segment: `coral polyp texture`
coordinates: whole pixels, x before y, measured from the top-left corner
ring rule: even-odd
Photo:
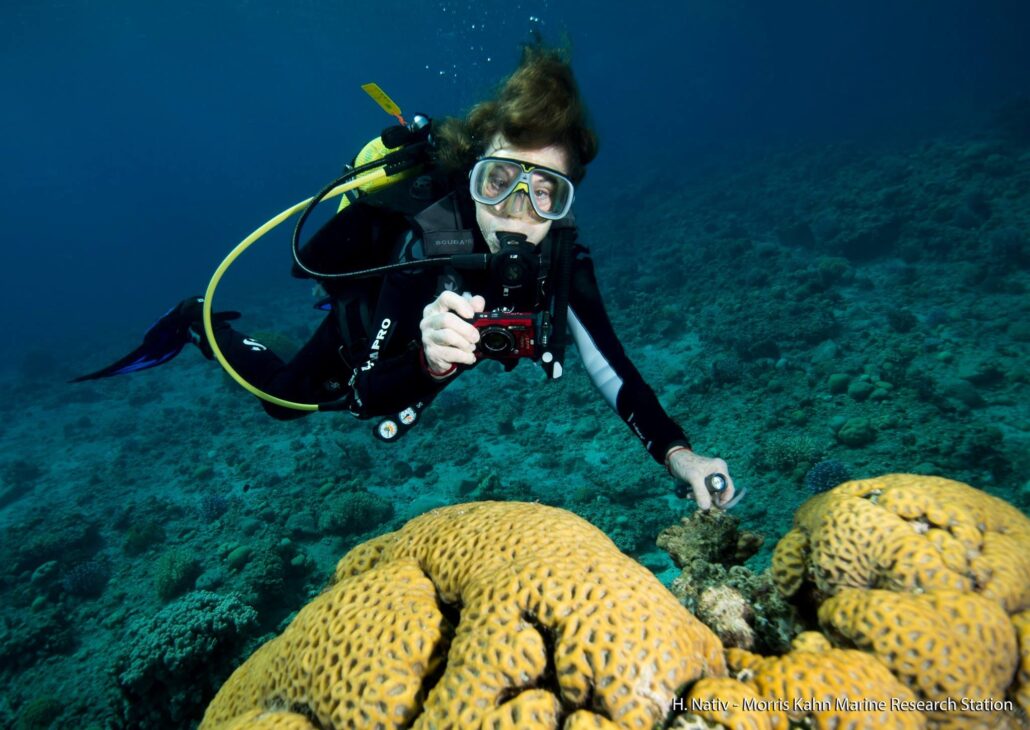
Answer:
[[[795,526],[774,550],[772,572],[778,587],[784,595],[793,595],[807,581],[822,599],[846,588],[879,588],[906,592],[945,589],[974,592],[999,603],[1009,614],[1030,608],[1030,520],[1010,504],[964,484],[939,477],[896,474],[876,478],[847,482],[804,503],[795,516]]]
[[[767,714],[775,728],[787,728],[789,723],[810,722],[814,727],[893,728],[924,728],[927,720],[920,712],[897,712],[894,708],[901,702],[913,703],[916,696],[873,656],[860,651],[828,647],[814,648],[809,646],[794,649],[786,655],[775,657],[761,657],[740,649],[728,649],[727,657],[732,675],[764,699],[759,714]]]
[[[727,659],[730,678],[703,678],[692,686],[684,702],[685,713],[669,726],[674,730],[710,730],[714,728],[732,728],[736,730],[784,730],[797,727],[870,729],[885,727],[914,730],[927,727],[927,718],[918,711],[898,712],[894,709],[898,703],[915,703],[915,695],[874,656],[858,651],[833,648],[827,639],[817,632],[804,632],[794,639],[790,652],[782,656],[766,657],[738,648],[727,649]]]
[[[331,585],[298,614],[283,634],[264,645],[231,676],[208,707],[201,728],[430,728],[651,728],[668,716],[679,691],[701,678],[726,676],[722,646],[713,633],[697,620],[642,566],[622,554],[602,532],[569,512],[536,504],[484,502],[437,509],[413,520],[399,530],[355,548],[339,562]]]
[[[753,611],[743,596],[734,588],[725,585],[707,588],[701,595],[697,607],[697,616],[717,634],[725,645],[749,649],[754,646],[754,632],[750,623],[753,619]]]
[[[1009,617],[999,605],[974,593],[940,590],[922,594],[895,593],[878,590],[847,589],[821,604],[819,611],[820,623],[841,642],[873,654],[920,697],[936,701],[924,710],[927,716],[941,725],[959,727],[988,726],[994,699],[1002,700],[1013,679],[1018,660],[1015,631]]]
[[[1030,716],[1030,611],[1025,611],[1012,617],[1012,621],[1017,633],[1020,649],[1020,664],[1017,679],[1015,696],[1026,714]]]
[[[779,590],[801,604],[818,603],[818,622],[833,646],[864,651],[882,664],[917,697],[931,728],[1007,727],[1012,721],[1011,697],[1027,712],[1027,611],[1030,606],[1030,520],[1011,505],[964,484],[942,478],[897,474],[845,483],[804,503],[796,515],[794,529],[776,546],[772,571]]]

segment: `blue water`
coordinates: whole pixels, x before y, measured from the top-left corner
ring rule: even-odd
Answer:
[[[673,485],[591,387],[574,351],[565,383],[545,386],[528,364],[506,376],[488,365],[445,393],[410,440],[389,448],[370,439],[367,424],[326,414],[289,424],[277,423],[192,349],[162,369],[81,387],[64,383],[131,350],[146,327],[182,297],[199,292],[230,248],[269,217],[315,192],[392,120],[360,90],[376,81],[410,114],[460,115],[493,91],[534,35],[571,46],[574,68],[602,145],[575,202],[584,240],[593,248],[608,310],[629,354],[666,407],[703,452],[724,457],[750,497],[734,512],[767,542],[749,566],[757,572],[822,474],[913,471],[954,477],[1002,497],[1025,512],[1030,506],[1027,292],[1030,281],[1030,44],[1030,4],[1021,1],[725,2],[314,2],[134,3],[43,0],[0,7],[0,219],[5,223],[0,271],[0,373],[9,395],[1,409],[0,687],[0,725],[11,726],[31,706],[70,725],[105,726],[122,701],[106,670],[125,652],[127,631],[153,620],[172,598],[197,588],[242,595],[257,612],[227,653],[235,661],[315,593],[344,550],[431,507],[472,498],[538,499],[582,513],[668,583],[678,572],[652,539],[690,509],[671,495]],[[253,249],[225,278],[221,305],[246,311],[246,328],[302,341],[317,323],[308,285],[289,279],[289,241],[281,230]],[[244,544],[270,556],[259,574],[227,568],[232,550]],[[360,492],[366,521],[351,525],[343,496]]]
[[[721,159],[773,141],[831,139],[883,130],[907,135],[974,117],[1030,86],[1023,26],[1025,2],[943,2],[928,8],[920,2],[794,3],[787,10],[763,3],[685,3],[674,12],[660,2],[602,5],[574,2],[297,3],[288,10],[275,3],[162,3],[159,10],[132,3],[15,3],[3,7],[2,86],[6,100],[0,153],[4,163],[0,208],[6,226],[0,308],[13,357],[35,343],[52,347],[141,328],[171,303],[198,287],[226,249],[272,213],[312,193],[389,120],[358,88],[374,79],[407,110],[457,115],[489,90],[517,59],[517,46],[535,29],[557,43],[566,32],[574,44],[576,69],[605,146],[581,199],[584,212],[590,209],[590,193],[665,170],[690,172],[699,154],[717,150]]]

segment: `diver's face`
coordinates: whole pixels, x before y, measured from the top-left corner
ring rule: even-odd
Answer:
[[[541,218],[535,211],[526,194],[520,190],[495,206],[476,202],[476,220],[492,253],[497,253],[500,249],[497,237],[498,232],[522,233],[530,244],[539,244],[549,232],[552,221]],[[488,147],[484,156],[512,159],[550,168],[568,175],[568,155],[562,147],[555,145],[539,148],[523,148],[511,146],[502,136],[497,135]]]

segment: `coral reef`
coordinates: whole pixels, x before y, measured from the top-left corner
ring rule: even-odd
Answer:
[[[18,373],[19,352],[36,338],[11,338],[13,368],[0,374],[13,396],[0,403],[0,479],[0,727],[13,727],[22,708],[40,697],[58,696],[66,709],[57,722],[72,728],[120,727],[105,698],[117,690],[106,668],[126,646],[128,627],[154,617],[164,604],[154,587],[155,564],[164,551],[185,548],[202,563],[194,588],[242,595],[260,614],[247,635],[282,631],[299,605],[315,596],[340,556],[359,542],[437,506],[472,499],[537,501],[570,509],[595,524],[674,589],[688,610],[698,612],[702,595],[724,584],[745,599],[756,653],[781,656],[798,628],[820,628],[844,649],[864,641],[877,620],[852,607],[855,626],[819,624],[817,576],[806,534],[792,531],[798,586],[792,607],[777,593],[765,568],[808,492],[804,476],[822,460],[839,460],[856,476],[879,475],[901,463],[916,474],[948,474],[1030,513],[1030,435],[1027,430],[1030,328],[1030,150],[1014,143],[1028,138],[1024,103],[1001,129],[954,129],[945,136],[756,148],[735,162],[677,167],[660,182],[627,174],[606,209],[581,208],[585,244],[591,246],[612,324],[634,363],[701,452],[722,455],[749,496],[730,512],[770,539],[745,565],[687,560],[677,581],[669,559],[652,545],[657,532],[691,507],[672,498],[673,480],[641,453],[634,437],[594,389],[572,346],[562,380],[544,385],[528,362],[506,375],[497,363],[482,363],[441,394],[399,445],[369,439],[368,426],[331,413],[282,423],[272,419],[190,347],[170,367],[64,388],[56,381],[124,355],[134,335],[120,324],[93,329]],[[263,288],[244,308],[246,331],[268,321],[303,343],[318,316],[291,288]],[[909,531],[921,530],[947,566],[969,562],[975,584],[994,581],[994,564],[956,550],[943,528],[902,517]],[[374,494],[396,507],[393,518],[350,526],[334,499],[347,492]],[[868,550],[897,565],[872,566],[877,579],[892,583],[906,561],[924,559],[924,550],[890,552],[876,541],[893,533],[873,527],[870,540],[853,543],[858,565]],[[66,593],[61,578],[78,564],[106,561],[114,576],[95,599]],[[1022,657],[1009,696],[1027,702],[1030,647],[1024,612],[1010,614]],[[111,314],[144,324],[164,303],[151,300],[146,309],[120,308]],[[525,703],[539,710],[548,698],[526,692]],[[736,681],[730,691],[754,698],[755,691]],[[239,648],[224,659],[235,667],[246,658]],[[209,510],[198,510],[207,495],[217,495]],[[582,200],[593,206],[604,185]]]
[[[663,530],[657,539],[657,545],[668,552],[678,566],[682,568],[698,562],[709,565],[716,564],[727,566],[740,565],[757,552],[764,540],[762,536],[749,531],[740,531],[740,519],[724,511],[698,512],[681,519],[679,525],[669,527]]]
[[[310,726],[308,716],[321,728],[426,726],[557,727],[567,717],[571,727],[649,727],[666,716],[680,687],[701,677],[724,675],[721,647],[716,637],[689,615],[647,571],[620,553],[608,538],[572,513],[535,504],[485,502],[438,509],[411,521],[403,528],[357,547],[339,562],[331,587],[299,613],[284,634],[265,645],[234,673],[207,709],[202,728]]]
[[[68,566],[77,562],[84,562],[93,557],[102,546],[99,520],[79,511],[36,509],[19,524],[9,529],[0,546],[0,564],[16,571],[33,570],[47,561],[56,560]]]
[[[725,642],[729,677],[703,678],[693,685],[677,708],[683,712],[668,727],[679,728],[816,726],[820,727],[1013,728],[1027,724],[1030,670],[1030,520],[1004,502],[961,483],[936,477],[895,474],[845,483],[809,499],[796,514],[796,527],[776,545],[772,569],[767,575],[800,611],[797,620],[783,626],[794,634],[788,649],[749,651],[762,609],[734,587],[734,567],[700,590],[688,590],[706,573],[700,568],[714,553],[704,546],[706,522],[683,522],[683,529],[669,528],[661,540],[679,562],[693,566],[672,587]],[[710,542],[725,551],[730,540],[712,528]]]
[[[784,431],[776,431],[764,438],[752,461],[754,468],[760,472],[772,470],[800,479],[803,474],[822,458],[826,448],[819,440],[808,434],[795,434]]]
[[[74,649],[76,644],[76,634],[67,613],[55,607],[49,606],[40,609],[20,612],[4,616],[0,620],[0,672],[26,668],[47,657],[68,653]]]
[[[230,502],[226,496],[219,494],[206,494],[201,497],[198,503],[197,507],[199,515],[202,521],[206,523],[214,522],[229,510]]]
[[[154,564],[154,584],[157,595],[164,600],[168,600],[184,593],[192,588],[196,579],[202,571],[201,565],[193,553],[185,547],[180,546],[171,549],[161,555]]]
[[[804,483],[806,490],[814,494],[824,492],[850,479],[850,473],[847,467],[840,461],[833,459],[827,459],[817,463],[805,474]]]
[[[123,550],[127,556],[136,556],[146,552],[152,547],[161,543],[166,539],[166,532],[158,520],[148,519],[139,523],[135,523],[129,527],[125,533],[123,545]]]
[[[796,527],[781,540],[774,552],[772,571],[778,589],[800,606],[817,609],[817,623],[836,647],[860,649],[876,659],[926,704],[923,711],[935,727],[1003,727],[1013,714],[1003,703],[1008,691],[1025,706],[1025,682],[1015,673],[1026,647],[1017,640],[1030,604],[1030,520],[1010,505],[964,484],[937,477],[897,474],[845,483],[806,502],[796,515]]]
[[[806,502],[796,514],[795,527],[777,546],[771,570],[783,595],[792,596],[805,585],[817,591],[817,603],[847,587],[918,591],[941,589],[972,591],[998,602],[1007,612],[1014,613],[1030,607],[1030,521],[1010,504],[961,483],[941,478],[902,474],[849,482]]]
[[[394,509],[392,502],[364,490],[353,490],[330,496],[323,506],[318,519],[318,528],[320,532],[341,535],[359,534],[365,532],[372,526],[383,524],[393,517]]]
[[[1030,611],[1024,611],[1012,616],[1012,623],[1016,630],[1020,653],[1019,668],[1016,678],[1016,685],[1015,696],[1025,715],[1030,716]]]
[[[310,565],[294,543],[286,538],[275,540],[270,537],[260,539],[233,549],[226,557],[226,568],[239,578],[233,582],[233,589],[241,595],[244,601],[263,612],[281,606],[286,610],[292,610],[294,606],[289,597],[303,588],[300,582],[309,572]]]
[[[69,569],[62,578],[62,585],[66,593],[72,596],[91,598],[99,596],[104,590],[111,575],[111,568],[107,563],[97,560],[91,560],[76,565]]]
[[[61,715],[64,709],[64,704],[56,697],[47,696],[37,698],[27,703],[20,709],[13,730],[48,730]]]
[[[754,573],[742,564],[761,547],[763,536],[739,529],[739,519],[725,512],[696,512],[676,525],[663,529],[656,544],[667,552],[682,571],[669,588],[680,601],[716,633],[724,644],[771,653],[778,653],[785,650],[794,631],[793,609],[778,595],[768,572]]]
[[[728,649],[727,660],[732,679],[724,680],[721,686],[710,687],[707,680],[698,681],[687,696],[691,703],[746,694],[744,689],[731,692],[732,682],[737,681],[753,692],[761,701],[749,705],[762,711],[737,712],[752,722],[766,720],[774,729],[795,726],[871,728],[925,728],[927,720],[918,712],[900,712],[895,709],[899,703],[914,703],[916,696],[873,656],[859,651],[815,646],[811,642],[782,656],[767,658],[739,649]],[[699,715],[727,727],[741,727],[727,722],[719,714],[709,710]]]
[[[992,700],[1004,698],[1017,666],[1016,636],[1008,616],[997,603],[976,594],[945,590],[931,590],[923,595],[851,588],[842,590],[819,607],[819,623],[836,645],[857,647],[875,657],[920,698],[939,703],[941,710],[926,710],[925,714],[940,726],[973,727],[990,720],[994,712],[966,711],[965,704],[988,706]],[[956,706],[947,708],[949,700]]]
[[[23,459],[14,459],[3,464],[0,468],[0,509],[30,493],[37,482],[44,472],[39,465]]]
[[[700,620],[712,629],[725,646],[752,650],[755,644],[755,632],[752,626],[756,620],[752,607],[739,591],[725,584],[707,587],[700,595],[697,601],[697,615]]]
[[[120,721],[131,727],[185,727],[201,718],[204,701],[230,673],[232,659],[244,648],[257,621],[257,613],[237,597],[198,591],[186,595],[169,604],[153,617],[130,628],[125,652],[116,661],[113,668],[123,700],[120,710]]]
[[[597,488],[584,488],[586,500],[582,502],[573,501],[568,507],[575,506],[576,513],[604,531],[623,552],[636,556],[653,549],[655,536],[667,523],[666,504],[663,499],[638,497],[634,506],[642,510],[637,518],[631,518],[627,513],[626,507],[617,503],[607,495],[598,493]]]

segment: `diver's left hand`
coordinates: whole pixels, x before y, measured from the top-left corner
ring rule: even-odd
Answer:
[[[699,509],[707,512],[713,505],[712,495],[705,484],[705,478],[712,474],[723,474],[726,478],[726,488],[716,496],[716,506],[721,508],[730,503],[734,496],[735,486],[725,461],[719,458],[711,458],[700,455],[687,448],[674,447],[667,455],[666,462],[671,475],[690,485]]]

